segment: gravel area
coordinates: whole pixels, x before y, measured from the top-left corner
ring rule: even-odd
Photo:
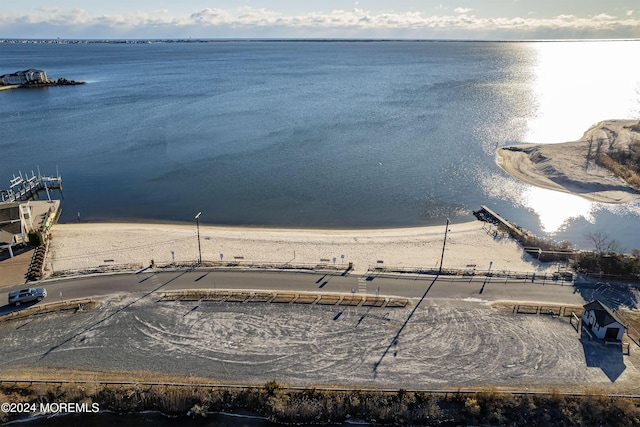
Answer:
[[[0,371],[23,366],[28,377],[28,366],[98,370],[155,371],[207,377],[228,383],[262,383],[272,380],[293,385],[336,385],[415,388],[448,388],[482,386],[495,386],[513,389],[552,387],[581,389],[585,387],[623,390],[636,388],[640,376],[632,357],[622,355],[620,347],[606,347],[600,343],[582,340],[567,320],[543,315],[519,315],[500,313],[481,300],[426,299],[411,316],[412,308],[343,307],[299,304],[162,301],[155,295],[145,297],[125,295],[106,300],[95,310],[70,314],[61,313],[2,323],[0,329]]]

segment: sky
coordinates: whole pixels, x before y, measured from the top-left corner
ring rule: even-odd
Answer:
[[[95,39],[220,38],[351,38],[524,40],[537,39],[619,39],[640,38],[640,3],[636,0],[358,0],[180,0],[112,0],[104,1],[82,0],[31,0],[27,2],[0,0],[0,39],[25,38]]]

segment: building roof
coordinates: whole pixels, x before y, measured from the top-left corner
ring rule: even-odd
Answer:
[[[0,227],[9,223],[15,220],[20,221],[20,210],[18,202],[0,202]]]
[[[619,323],[620,325],[624,326],[623,324],[616,316],[608,307],[598,300],[589,303],[583,306],[585,311],[593,311],[597,324],[601,326],[606,326],[615,322]]]
[[[19,207],[19,203],[15,202],[2,202],[0,205],[0,243],[11,243],[13,240],[13,236],[21,233],[21,224]]]

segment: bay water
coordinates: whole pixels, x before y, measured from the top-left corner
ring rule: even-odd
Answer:
[[[495,163],[495,149],[504,145],[529,142],[552,143],[578,139],[592,124],[604,119],[640,119],[640,75],[633,72],[639,41],[541,42],[325,41],[213,41],[182,43],[0,43],[0,74],[31,68],[45,69],[49,77],[87,81],[85,85],[0,91],[0,188],[6,188],[14,174],[40,171],[45,175],[62,174],[64,187],[61,222],[112,221],[192,222],[199,211],[202,224],[310,228],[372,228],[432,225],[473,220],[472,212],[483,204],[537,234],[589,247],[586,233],[602,232],[617,240],[624,249],[640,248],[640,201],[617,205],[596,203],[575,196],[532,187],[507,175]]]

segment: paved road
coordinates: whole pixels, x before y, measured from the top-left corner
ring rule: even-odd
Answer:
[[[315,272],[268,271],[251,270],[247,271],[232,271],[199,269],[182,272],[160,272],[148,270],[135,274],[123,274],[75,278],[47,281],[40,284],[48,289],[47,301],[87,297],[97,297],[124,292],[134,293],[186,289],[241,289],[331,292],[361,292],[417,298],[422,297],[428,289],[427,298],[473,298],[491,301],[506,300],[549,302],[568,304],[583,304],[584,300],[570,282],[554,282],[507,280],[503,278],[434,276],[420,275],[344,275],[340,272],[325,273]],[[16,309],[12,306],[5,305],[0,308],[0,315]]]

